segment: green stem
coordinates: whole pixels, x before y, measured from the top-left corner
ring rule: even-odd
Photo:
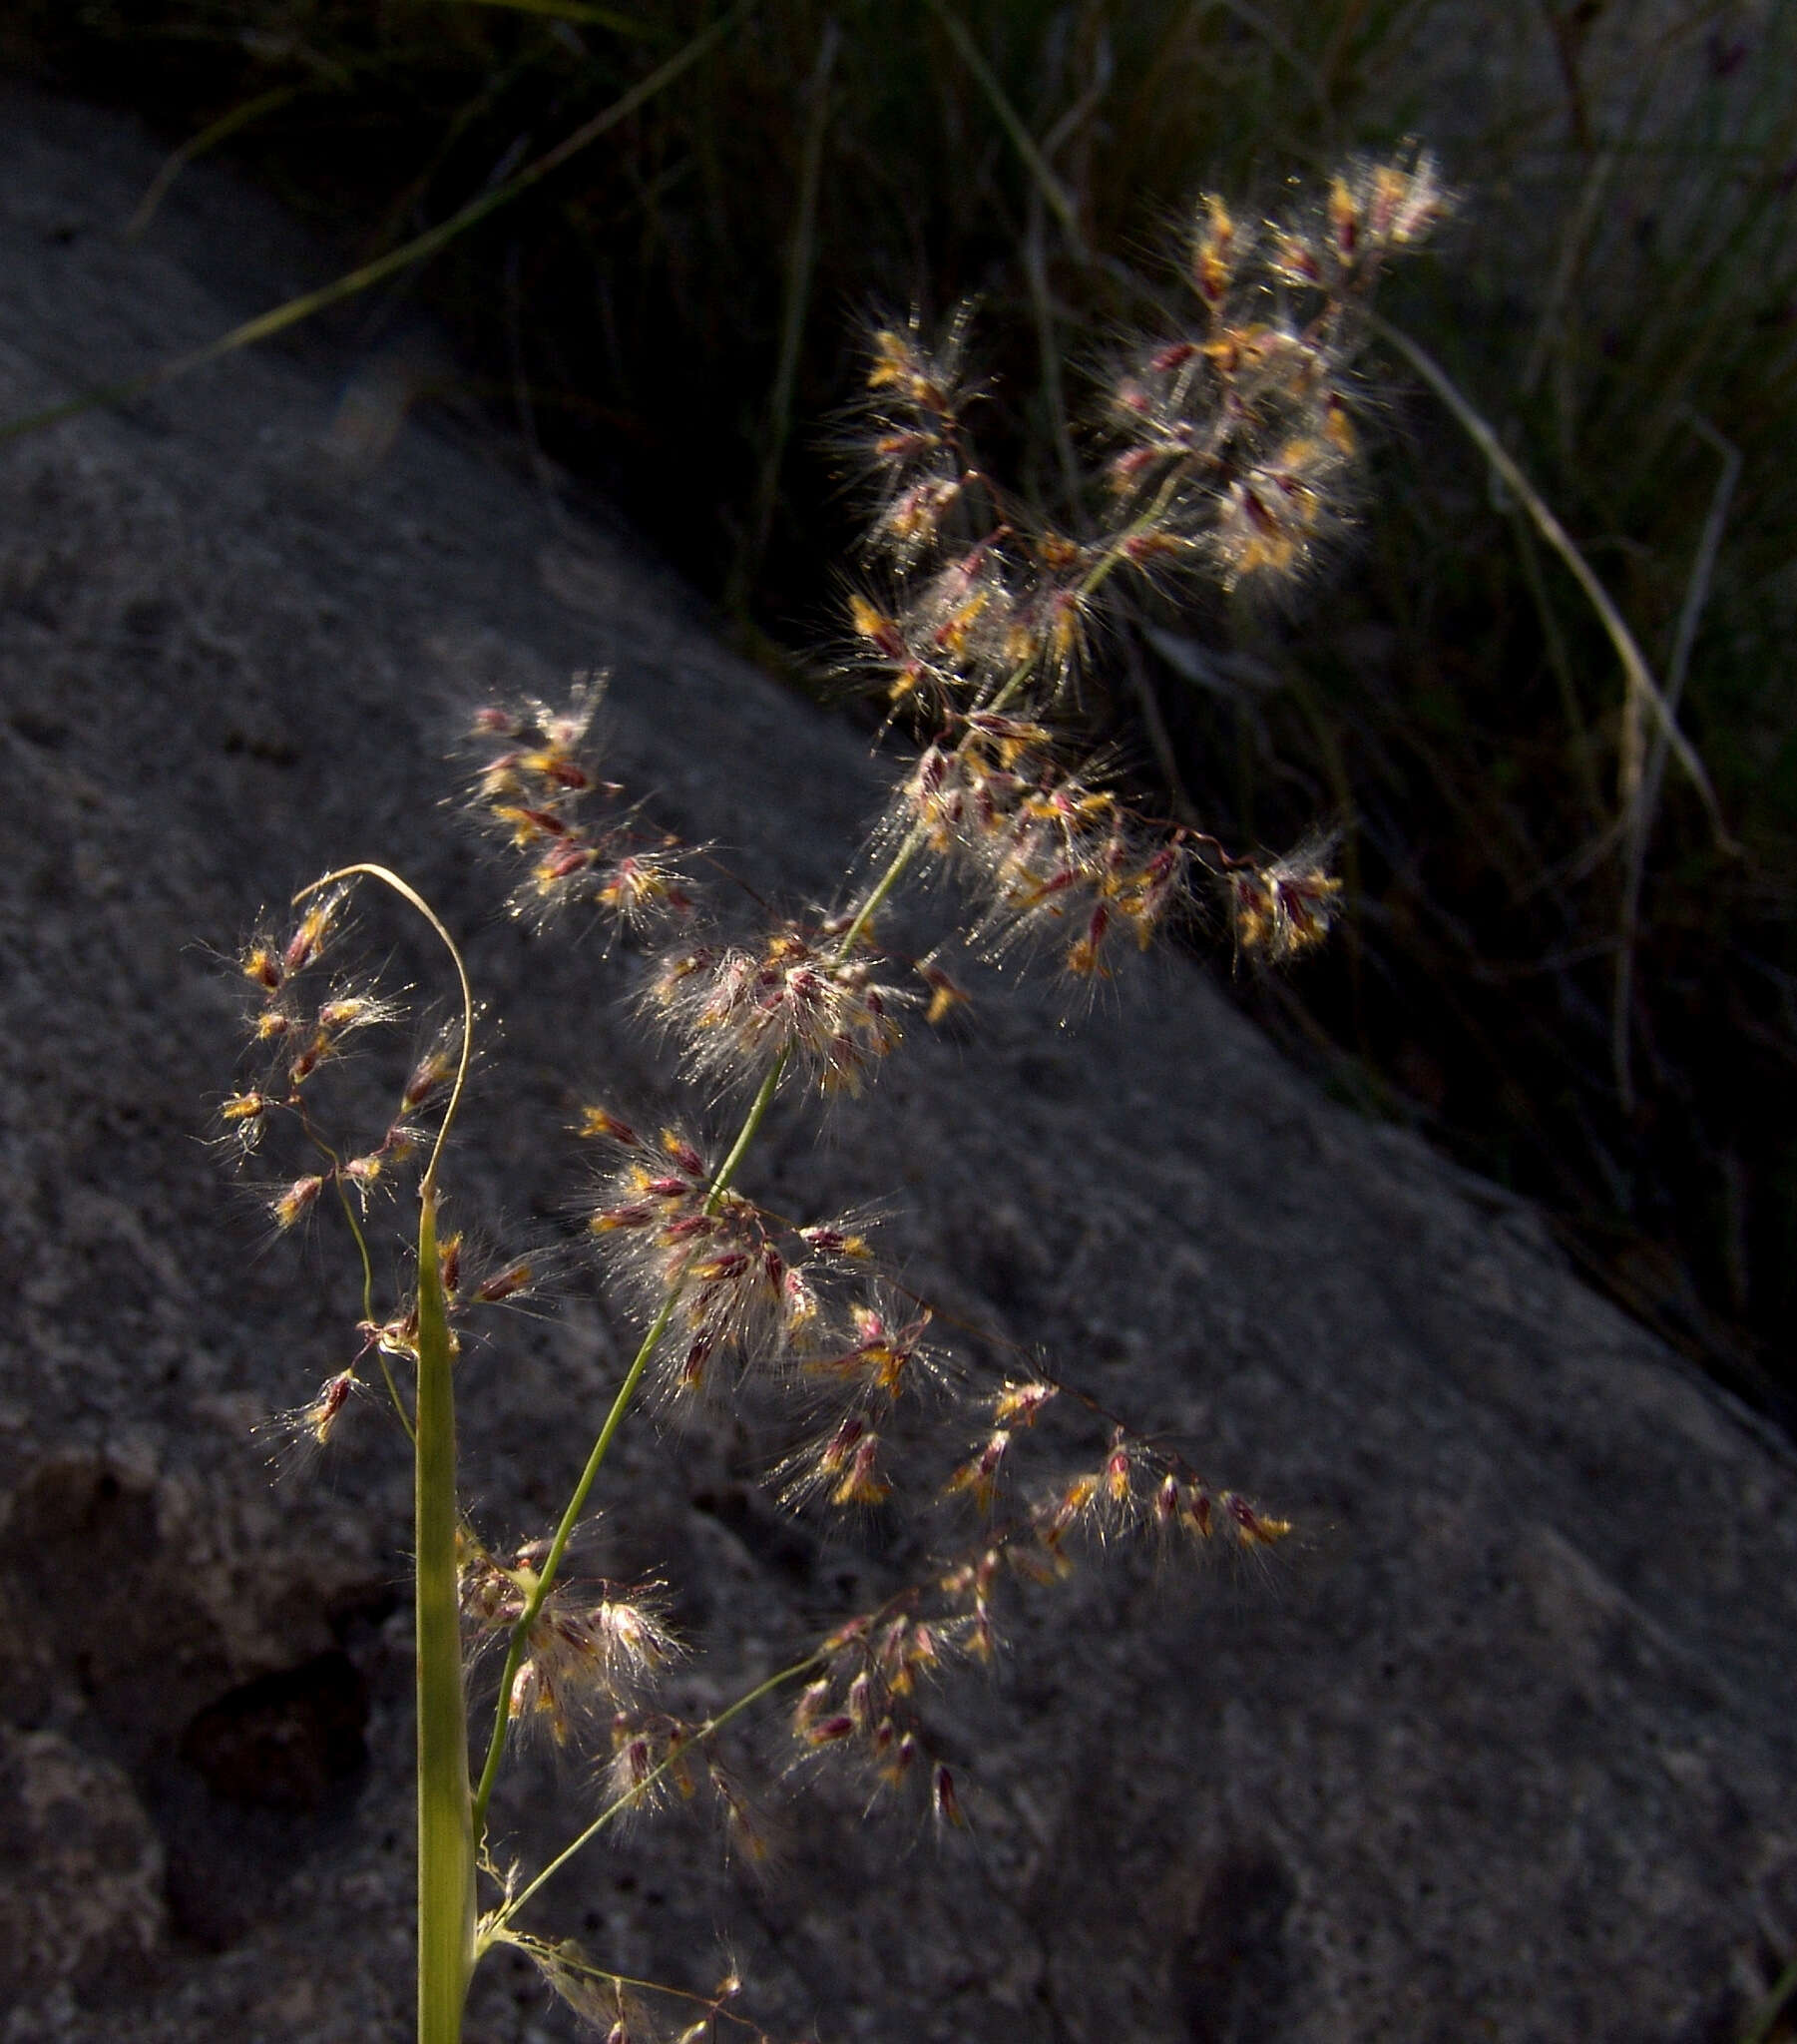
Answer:
[[[1151,529],[1159,520],[1177,493],[1181,470],[1176,469],[1163,480],[1152,501],[1114,541],[1097,560],[1079,585],[1078,594],[1083,598],[1095,594],[1112,573],[1127,558],[1126,550],[1130,541]],[[1014,676],[1005,693],[1010,694],[1018,681]]]
[[[418,1837],[417,1972],[418,2044],[460,2044],[462,2016],[474,1960],[475,1896],[474,1855],[459,1595],[457,1465],[453,1375],[454,1341],[449,1328],[436,1227],[438,1169],[466,1084],[471,1055],[474,1014],[472,991],[461,950],[435,910],[407,881],[385,866],[363,861],[325,874],[295,895],[294,902],[358,876],[372,878],[403,899],[429,924],[453,960],[461,998],[461,1039],[456,1075],[421,1182],[417,1266],[416,1387],[410,1430],[414,1454],[415,1630]]]
[[[713,1177],[705,1202],[704,1212],[708,1215],[715,1213],[757,1134],[772,1103],[789,1060],[789,1052],[783,1050],[761,1082],[731,1149]]]
[[[421,1204],[418,1244],[417,1383],[415,1417],[415,1591],[418,1841],[417,1963],[419,2044],[459,2044],[463,2008],[472,1967],[475,1906],[473,1845],[458,1588],[456,1458],[452,1347],[438,1256],[435,1188],[426,1188]]]
[[[852,954],[875,914],[888,896],[927,837],[925,826],[919,822],[909,831],[885,869],[864,898],[843,935],[837,951],[837,964],[844,963]]]

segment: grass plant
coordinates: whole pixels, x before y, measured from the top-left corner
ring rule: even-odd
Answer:
[[[1797,821],[1790,441],[1797,428],[1797,15],[1714,0],[1516,11],[1411,1],[952,0],[592,5],[573,0],[95,0],[74,9],[27,0],[0,27],[0,54],[83,91],[124,98],[159,125],[172,152],[130,226],[146,236],[196,160],[228,151],[334,239],[342,275],[176,364],[146,364],[139,388],[325,313],[370,342],[420,294],[454,323],[471,366],[454,400],[522,412],[566,468],[606,483],[731,611],[752,647],[806,687],[820,589],[850,547],[841,460],[794,428],[832,406],[845,378],[841,306],[981,299],[985,435],[1027,528],[1088,544],[1110,513],[1090,491],[1081,387],[1115,387],[1119,335],[1166,316],[1165,219],[1203,186],[1252,195],[1241,221],[1276,212],[1282,180],[1427,131],[1470,193],[1452,259],[1395,280],[1392,345],[1434,394],[1374,446],[1352,557],[1323,608],[1108,583],[1105,660],[1055,721],[1127,759],[1136,799],[1239,845],[1292,841],[1323,814],[1338,819],[1336,937],[1300,980],[1239,971],[1239,996],[1363,1108],[1420,1123],[1485,1173],[1544,1200],[1592,1276],[1752,1399],[1793,1414],[1786,1329],[1797,1298]],[[1224,882],[1241,929],[1278,931],[1279,862],[1263,858]],[[860,655],[890,663],[902,607],[864,589]],[[328,1433],[352,1392],[333,1378],[295,1422]],[[302,1218],[328,1187],[310,1168],[275,1196]],[[624,1986],[570,1971],[563,1983],[595,2006]],[[381,1367],[421,1368],[414,1329]],[[1313,577],[1331,572],[1321,532],[1303,548]]]
[[[403,877],[376,863],[341,867],[299,891],[290,925],[257,929],[238,953],[250,1070],[222,1106],[222,1133],[284,1235],[338,1212],[366,1279],[357,1359],[327,1378],[288,1425],[324,1448],[374,1371],[414,1457],[419,2044],[457,2044],[472,1972],[494,1950],[523,1953],[551,1989],[613,2042],[741,2026],[734,1979],[708,1995],[639,1983],[536,1924],[540,1899],[574,1856],[668,1788],[713,1800],[738,1850],[760,1850],[753,1781],[728,1746],[732,1727],[788,1690],[790,1751],[854,1768],[872,1794],[912,1798],[937,1826],[964,1823],[962,1791],[932,1733],[930,1693],[960,1666],[994,1659],[1009,1597],[1050,1587],[1105,1551],[1149,1542],[1188,1560],[1264,1554],[1294,1528],[1031,1356],[985,1376],[847,1215],[796,1221],[752,1197],[756,1144],[770,1116],[863,1092],[920,1015],[928,1027],[967,1000],[957,956],[1042,963],[1088,994],[1169,931],[1213,912],[1227,919],[1238,954],[1280,962],[1323,941],[1341,892],[1315,840],[1278,859],[1230,852],[1215,834],[1132,804],[1077,718],[1128,588],[1281,587],[1328,543],[1362,455],[1354,364],[1381,274],[1430,236],[1446,208],[1430,159],[1359,162],[1263,229],[1244,228],[1217,196],[1199,206],[1186,253],[1187,318],[1122,353],[1113,368],[1096,529],[1079,537],[1038,516],[977,451],[967,309],[934,334],[915,316],[877,323],[868,341],[859,440],[871,510],[859,589],[849,601],[850,663],[908,745],[884,818],[828,903],[743,914],[702,896],[703,847],[679,844],[606,775],[592,740],[600,687],[589,678],[564,703],[494,701],[472,710],[470,809],[516,867],[512,913],[543,924],[584,917],[647,954],[639,1007],[674,1049],[680,1105],[657,1129],[612,1101],[584,1104],[574,1135],[599,1161],[578,1235],[637,1339],[579,1477],[553,1526],[498,1544],[473,1524],[458,1482],[455,1354],[468,1319],[542,1281],[540,1260],[519,1255],[480,1271],[446,1217],[455,1123],[476,1041],[478,1006],[455,936]],[[621,1431],[650,1402],[764,1414],[787,1442],[769,1484],[784,1509],[842,1519],[909,1509],[932,1515],[926,1570],[696,1724],[664,1709],[658,1681],[679,1652],[661,1581],[583,1583],[572,1560]],[[401,1022],[401,1002],[348,960],[358,888],[381,887],[429,925],[452,964],[455,1016],[370,1115],[362,1049]],[[495,1822],[494,1788],[521,1739],[535,1731],[574,1751],[606,1750],[599,1808],[534,1871],[515,1864]],[[399,1194],[411,1278],[394,1299],[377,1299],[369,1233]],[[937,921],[921,955],[894,938],[907,892]],[[944,928],[941,891],[914,888],[931,875],[959,882],[965,910]],[[469,1738],[470,1665],[485,1732]]]
[[[732,612],[752,649],[803,683],[824,583],[850,542],[838,466],[796,433],[843,385],[839,310],[881,298],[939,308],[978,294],[990,395],[983,429],[1038,512],[1082,530],[1079,376],[1102,385],[1114,335],[1165,314],[1155,252],[1174,203],[1206,184],[1272,201],[1280,180],[1426,130],[1477,199],[1453,261],[1403,284],[1391,315],[1524,478],[1525,492],[1415,410],[1361,507],[1369,566],[1329,605],[1330,631],[1225,599],[1194,629],[1144,601],[1085,708],[1095,739],[1118,738],[1165,792],[1245,842],[1291,835],[1322,808],[1342,818],[1346,941],[1301,987],[1243,981],[1242,997],[1354,1099],[1424,1125],[1482,1170],[1546,1201],[1594,1277],[1754,1398],[1788,1411],[1789,1239],[1797,1220],[1796,703],[1790,682],[1792,481],[1779,452],[1797,426],[1792,216],[1797,32],[1787,12],[1689,0],[1669,9],[1544,7],[1537,16],[1408,0],[1079,0],[1046,9],[1014,0],[599,6],[580,0],[96,0],[12,10],[3,35],[14,59],[139,104],[150,52],[172,153],[134,224],[143,232],[198,156],[229,149],[344,249],[342,277],[176,365],[146,364],[145,384],[336,305],[371,337],[421,290],[455,322],[473,366],[463,396],[523,413],[555,458],[605,482]],[[1643,676],[1677,702],[1679,740],[1655,723]]]

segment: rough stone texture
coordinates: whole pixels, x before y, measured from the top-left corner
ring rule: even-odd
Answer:
[[[0,1727],[0,1813],[12,1858],[35,1877],[12,1882],[0,1896],[0,1990],[11,2009],[54,1998],[66,1984],[108,1974],[126,1979],[166,1937],[161,1841],[131,1786],[116,1765],[82,1752],[55,1731],[18,1732]]]
[[[1569,1276],[1529,1210],[1324,1101],[1176,960],[1068,1028],[1034,993],[991,995],[971,1035],[911,1041],[867,1104],[774,1126],[749,1183],[784,1212],[897,1193],[886,1243],[924,1293],[1019,1342],[1322,1534],[1296,1573],[1197,1582],[1116,1560],[1016,1608],[1002,1676],[945,1690],[938,1729],[971,1781],[977,1841],[936,1851],[830,1779],[778,1793],[781,1858],[757,1885],[693,1828],[648,1828],[569,1873],[541,1918],[625,1968],[704,1987],[727,1939],[770,2030],[847,2038],[1335,2044],[1344,2039],[1728,2039],[1797,1939],[1797,1828],[1792,1818],[1797,1503],[1792,1453]],[[313,335],[0,448],[0,1243],[11,1305],[0,1340],[0,1962],[10,2039],[357,2040],[404,2035],[408,2003],[406,1469],[388,1432],[363,1423],[311,1473],[270,1488],[251,1423],[302,1398],[345,1356],[358,1299],[331,1238],[270,1249],[199,1138],[233,1069],[237,995],[207,954],[331,861],[378,856],[407,870],[465,932],[479,987],[505,1025],[452,1176],[463,1217],[558,1211],[572,1088],[646,1098],[656,1057],[610,998],[630,973],[595,947],[532,942],[492,911],[500,887],[439,807],[456,708],[494,685],[558,690],[571,670],[612,667],[619,776],[779,899],[825,893],[879,798],[865,747],[720,651],[688,597],[604,523],[557,506],[470,426],[382,411],[397,355]],[[197,343],[318,272],[283,224],[216,176],[187,177],[147,244],[116,239],[158,159],[111,119],[15,93],[0,102],[0,412],[12,417]],[[607,1492],[606,1566],[664,1566],[705,1651],[674,1683],[674,1708],[703,1709],[912,1561],[782,1530],[745,1487],[760,1448],[719,1425],[631,1439]],[[619,1359],[606,1307],[583,1298],[471,1355],[462,1374],[470,1491],[485,1524],[535,1532],[566,1490]],[[589,1804],[578,1767],[526,1766],[500,1812],[527,1863]],[[566,2035],[532,1979],[497,1966],[476,1985],[476,2044]]]

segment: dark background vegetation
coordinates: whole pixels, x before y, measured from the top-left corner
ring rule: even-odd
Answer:
[[[1676,675],[1680,617],[1694,620],[1679,709],[1739,848],[1719,841],[1676,766],[1652,809],[1633,926],[1616,796],[1623,674],[1590,606],[1453,421],[1388,348],[1362,365],[1379,445],[1352,541],[1287,612],[1214,600],[1121,620],[1086,712],[1146,779],[1227,839],[1281,850],[1318,821],[1338,823],[1350,905],[1342,940],[1290,978],[1240,977],[1239,996],[1334,1087],[1375,1113],[1419,1124],[1475,1169],[1542,1201],[1592,1278],[1749,1397],[1791,1419],[1797,1386],[1784,1335],[1797,1295],[1797,694],[1790,651],[1797,608],[1797,9],[1702,0],[770,0],[733,10],[701,0],[158,0],[82,5],[23,0],[0,31],[3,61],[66,90],[132,106],[183,157],[225,155],[312,222],[349,270],[490,200],[486,215],[340,304],[396,406],[419,397],[517,424],[557,472],[606,494],[714,598],[744,644],[800,687],[815,687],[855,545],[855,503],[825,429],[854,388],[855,321],[876,303],[937,313],[975,296],[992,458],[1058,518],[1081,520],[1079,427],[1108,348],[1177,318],[1177,224],[1202,189],[1264,211],[1357,153],[1428,141],[1463,203],[1432,256],[1394,278],[1381,308],[1441,362],[1569,527],[1664,680]],[[425,310],[456,338],[453,369],[412,348]],[[510,182],[595,122],[592,139],[509,198]],[[1626,1088],[1616,1052],[1615,985],[1626,959]],[[153,191],[133,231],[155,235]]]

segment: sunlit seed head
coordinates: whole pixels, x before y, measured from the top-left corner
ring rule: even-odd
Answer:
[[[296,1225],[314,1206],[327,1181],[320,1175],[306,1175],[295,1180],[271,1202],[270,1211],[277,1227],[284,1232]]]
[[[1058,1395],[1058,1386],[1034,1379],[1015,1382],[1007,1380],[994,1402],[994,1417],[1000,1425],[1032,1425],[1043,1407]]]
[[[469,1294],[474,1303],[495,1304],[514,1297],[532,1285],[536,1274],[534,1267],[530,1262],[518,1262],[484,1279]]]
[[[411,1113],[426,1105],[453,1080],[457,1066],[457,1058],[450,1046],[446,1043],[429,1049],[412,1067],[401,1095],[402,1112]]]
[[[245,978],[269,992],[277,991],[286,976],[281,960],[274,947],[264,941],[257,941],[246,950],[240,961],[240,969]]]

